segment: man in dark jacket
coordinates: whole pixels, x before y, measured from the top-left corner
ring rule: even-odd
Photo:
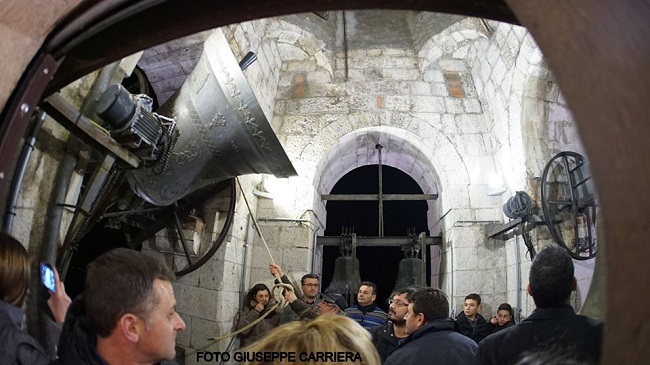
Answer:
[[[575,313],[569,303],[571,292],[577,288],[572,259],[565,250],[553,244],[539,252],[533,260],[529,275],[528,293],[533,297],[536,308],[528,318],[516,325],[489,336],[480,343],[477,355],[479,364],[488,365],[492,364],[508,365],[517,362],[527,350],[541,351],[570,352],[578,361],[597,364],[600,357],[603,323]]]
[[[441,290],[432,288],[423,288],[417,290],[413,295],[407,311],[406,319],[406,329],[409,336],[400,342],[397,348],[390,353],[383,365],[409,365],[413,364],[424,365],[434,364],[439,365],[453,365],[474,364],[477,345],[474,341],[454,331],[455,321],[449,318],[449,304],[447,296]]]
[[[302,314],[307,310],[303,308],[302,304],[306,304],[313,314],[317,311],[317,307],[319,296],[319,290],[320,282],[319,275],[308,273],[301,277],[301,289],[302,295],[300,298],[299,293],[296,294],[298,299],[300,300],[298,310],[294,309],[293,306],[288,306],[280,313],[280,325],[291,321],[303,319]],[[283,283],[286,284],[293,285],[286,275],[284,274],[280,265],[274,264],[269,265],[271,275],[275,276],[276,274],[280,276]],[[274,283],[278,284],[277,277]],[[346,308],[341,308],[342,310]]]
[[[396,348],[400,340],[407,337],[405,316],[412,296],[416,289],[415,287],[407,287],[396,290],[393,295],[389,302],[388,322],[383,325],[371,328],[370,331],[373,343],[377,350],[382,361],[385,361],[391,351]]]
[[[462,311],[456,318],[463,334],[478,343],[491,333],[491,328],[485,319],[479,312],[481,304],[481,298],[479,294],[471,293],[465,297],[463,313]]]
[[[89,266],[83,299],[76,299],[68,310],[58,349],[59,363],[76,365],[125,364],[157,364],[175,358],[175,340],[177,332],[185,329],[185,324],[175,310],[176,302],[171,283],[175,275],[165,266],[153,258],[134,250],[119,248],[103,254]]]
[[[310,321],[323,314],[344,315],[344,309],[347,308],[347,303],[344,297],[338,293],[321,293],[318,301],[315,306],[310,305],[299,299],[293,291],[285,291],[284,296],[285,300],[289,303],[290,308],[295,312],[300,320]]]

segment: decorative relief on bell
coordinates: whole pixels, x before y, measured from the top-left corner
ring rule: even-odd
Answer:
[[[249,106],[245,103],[243,101],[241,98],[239,98],[240,104],[237,110],[240,112],[244,112],[247,111],[248,107]],[[248,113],[247,117],[250,117],[250,113]]]
[[[256,133],[253,133],[253,137],[254,137],[259,147],[266,150],[270,151],[270,149],[268,145],[266,143],[266,139],[261,131]]]
[[[196,141],[192,141],[187,145],[185,150],[181,152],[175,152],[174,155],[176,158],[176,165],[183,165],[187,163],[200,156],[200,149]]]
[[[237,142],[233,140],[232,142],[231,140],[231,146],[233,150],[234,151],[238,153],[240,152],[239,146],[238,146]]]
[[[226,125],[226,120],[225,116],[221,113],[217,113],[217,114],[211,121],[207,126],[210,130],[216,127],[222,127]]]
[[[206,146],[210,152],[212,156],[217,157],[223,157],[223,155],[218,147],[218,145],[215,141],[211,139]]]

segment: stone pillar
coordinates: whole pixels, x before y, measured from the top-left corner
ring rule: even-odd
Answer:
[[[448,230],[445,245],[447,247],[445,255],[448,265],[446,287],[442,288],[448,292],[451,308],[457,315],[462,309],[465,296],[471,293],[478,293],[482,299],[482,307],[481,312],[490,317],[492,312],[506,296],[507,279],[505,267],[506,262],[504,246],[489,244],[486,235],[486,223],[465,223],[458,221]]]

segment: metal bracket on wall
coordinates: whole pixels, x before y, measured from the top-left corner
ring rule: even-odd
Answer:
[[[530,259],[532,260],[536,254],[536,251],[530,236],[530,231],[540,225],[544,225],[546,224],[543,218],[538,215],[532,214],[522,218],[517,218],[505,224],[500,224],[489,232],[488,232],[487,237],[505,241],[512,238],[516,235],[520,235],[523,237],[524,243],[530,255]]]
[[[519,234],[519,230],[516,230],[519,226],[525,223],[529,223],[537,226],[546,224],[543,218],[539,215],[534,214],[529,216],[525,219],[519,218],[514,219],[507,223],[500,224],[495,227],[486,234],[488,238],[496,239],[505,241],[510,239],[514,237],[514,235]]]

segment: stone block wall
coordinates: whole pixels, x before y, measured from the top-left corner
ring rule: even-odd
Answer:
[[[196,364],[196,351],[225,351],[232,338],[227,338],[216,342],[210,339],[230,333],[235,329],[237,315],[243,305],[242,301],[248,289],[251,275],[257,268],[251,260],[256,249],[254,228],[250,221],[248,209],[242,194],[246,194],[251,209],[255,212],[257,200],[251,193],[254,186],[259,183],[259,176],[252,175],[239,177],[243,192],[237,187],[237,198],[234,220],[224,242],[210,260],[196,270],[179,278],[173,283],[177,304],[177,310],[186,324],[186,329],[177,336],[177,344],[185,349],[186,364]],[[179,270],[188,264],[180,248],[174,255],[162,254],[158,251],[169,252],[169,239],[164,230],[155,236],[156,243],[149,242],[143,251]],[[222,194],[208,201],[208,206],[203,211],[213,212],[205,215],[215,217],[213,232],[204,232],[205,237],[203,244],[207,244],[219,234],[225,222],[229,200],[229,194]],[[186,229],[185,234],[186,238],[191,239],[194,232]],[[151,244],[155,244],[155,250],[151,249]]]
[[[540,177],[546,164],[557,152],[568,150],[584,153],[575,125],[552,76],[543,61],[543,56],[530,35],[524,28],[488,21],[491,31],[486,38],[475,42],[470,46],[468,62],[471,66],[471,73],[481,103],[487,106],[485,115],[488,128],[492,136],[491,143],[495,152],[498,170],[503,173],[511,195],[517,190],[525,190],[540,205]],[[525,290],[530,262],[522,238],[518,236],[521,285],[517,286],[516,273],[517,258],[509,254],[516,251],[515,238],[506,242],[505,247],[508,252],[508,300],[511,304],[520,303],[523,316],[527,316],[535,306]],[[539,226],[532,234],[538,250],[552,242],[545,226]],[[581,276],[591,277],[593,270],[581,269]],[[582,287],[589,287],[586,282],[582,280]],[[501,197],[505,201],[510,195],[506,194]]]
[[[475,23],[473,19],[465,19],[449,27],[427,41],[423,42],[419,55],[423,60],[419,63],[425,74],[441,67],[450,87],[449,72],[456,72],[461,86],[467,85],[467,95],[477,97],[484,112],[482,116],[485,149],[494,155],[485,159],[473,158],[466,162],[470,176],[476,176],[471,172],[485,169],[477,176],[486,176],[486,169],[503,175],[510,191],[527,190],[536,201],[539,197],[539,177],[547,161],[556,153],[563,150],[582,151],[582,147],[570,114],[533,40],[523,28],[489,21],[486,26]],[[471,207],[465,206],[458,201],[450,205],[456,207],[443,221],[448,224],[472,218],[478,221],[504,220],[500,207],[510,194],[499,197],[485,197],[481,188],[460,186],[454,188],[454,195],[458,198],[468,194]],[[522,292],[513,280],[516,272],[509,266],[507,278],[509,293]],[[534,237],[540,247],[551,242],[544,226],[540,228],[541,232]],[[527,282],[528,268],[525,263],[519,265],[524,277],[523,288]],[[524,314],[533,309],[532,301],[524,300]],[[451,254],[450,244],[442,248],[443,254]],[[503,248],[511,250],[512,241],[508,241]],[[447,257],[447,268],[451,270],[451,258]],[[451,277],[447,274],[442,281],[449,281]],[[590,278],[591,273],[587,271],[583,275]],[[457,299],[460,295],[455,293],[451,296]],[[453,265],[454,271],[462,268]],[[527,296],[524,289],[522,296]]]
[[[407,135],[400,130],[407,129],[435,150],[417,149],[394,155],[385,150],[385,163],[409,171],[417,160],[430,160],[431,167],[419,168],[424,175],[433,174],[440,197],[433,217],[449,212],[440,227],[432,218],[432,228],[441,227],[449,242],[475,242],[473,247],[458,246],[458,254],[485,249],[486,261],[501,263],[499,257],[505,257],[503,244],[488,250],[485,237],[473,238],[458,226],[475,225],[476,230],[490,222],[503,220],[501,206],[508,196],[489,197],[485,194],[488,175],[496,173],[506,174],[516,169],[519,175],[507,176],[506,181],[512,190],[528,183],[530,161],[535,155],[524,148],[525,137],[532,135],[546,140],[537,123],[529,127],[521,120],[527,80],[539,74],[540,53],[522,28],[493,23],[487,28],[474,19],[465,19],[450,25],[430,39],[415,42],[423,46],[418,50],[379,48],[368,47],[350,50],[347,55],[339,51],[333,64],[324,64],[294,41],[290,54],[290,61],[283,64],[276,95],[273,121],[285,145],[303,180],[288,182],[295,187],[314,179],[318,181],[320,172],[328,182],[318,188],[323,192],[344,173],[357,166],[375,162],[376,157],[371,148],[352,147],[342,143],[347,135],[355,135],[356,145],[381,141],[385,132],[389,141]],[[540,120],[569,120],[556,89],[552,85],[544,95],[532,94],[528,98],[545,104],[548,111]],[[457,272],[477,270],[472,261],[455,260],[452,243],[442,247],[442,267],[451,270],[439,276],[443,285]],[[495,270],[489,278],[501,284],[487,284],[484,295],[505,300],[509,286],[505,267]],[[448,288],[455,303],[466,294],[454,284]],[[424,23],[416,17],[410,20],[413,30]],[[329,173],[335,162],[340,171]],[[320,43],[313,39],[310,44]]]
[[[33,150],[27,165],[16,205],[14,209],[15,215],[10,234],[27,246],[31,254],[38,254],[44,233],[46,217],[42,212],[47,212],[51,199],[52,192],[60,162],[63,158],[70,133],[57,122],[48,116],[45,120],[36,138]],[[65,232],[72,219],[73,213],[72,206],[76,205],[83,176],[79,169],[73,170],[65,202],[71,206],[62,209],[62,227],[58,239],[60,245],[63,241]],[[62,89],[60,94],[66,101],[77,108],[81,107],[98,74],[94,72]],[[75,158],[83,158],[88,159],[88,150],[82,147],[83,153],[75,154]]]

